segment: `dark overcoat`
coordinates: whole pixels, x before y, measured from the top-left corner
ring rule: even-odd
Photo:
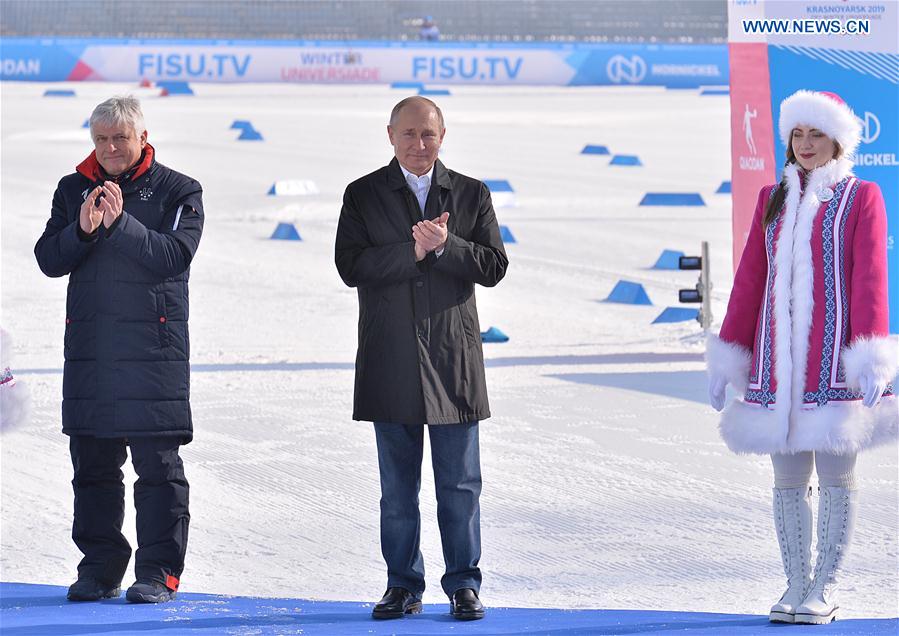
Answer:
[[[437,160],[423,216],[396,158],[390,164],[350,184],[346,190],[337,230],[335,260],[340,276],[348,286],[357,288],[359,303],[358,341],[353,419],[406,424],[447,424],[479,421],[490,416],[474,285],[495,286],[505,275],[508,263],[488,188],[481,182],[450,170]],[[448,238],[441,256],[430,253],[421,263],[415,260],[412,226],[423,218],[433,219],[449,211]]]
[[[181,436],[186,443],[192,438],[192,422],[189,401],[189,371],[188,296],[189,267],[200,240],[204,221],[201,186],[197,181],[157,163],[152,146],[147,145],[141,163],[120,182],[124,212],[109,232],[102,225],[94,235],[84,236],[79,230],[80,207],[88,193],[102,181],[102,173],[94,153],[59,183],[53,198],[51,216],[34,250],[40,269],[50,277],[69,276],[66,306],[62,421],[65,434],[104,437]]]

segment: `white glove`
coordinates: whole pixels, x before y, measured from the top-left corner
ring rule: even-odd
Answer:
[[[871,372],[863,372],[859,378],[860,389],[864,396],[862,401],[866,407],[873,408],[879,403],[887,384],[884,380],[877,381]]]
[[[728,383],[724,376],[714,372],[709,374],[709,383],[708,387],[709,401],[711,405],[715,410],[720,412],[724,408],[726,387]]]

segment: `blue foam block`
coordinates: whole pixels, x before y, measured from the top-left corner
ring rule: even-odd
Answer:
[[[500,227],[501,240],[507,244],[513,244],[518,242],[508,227],[502,224]]]
[[[397,82],[394,82],[390,85],[392,89],[403,89],[422,90],[425,88],[423,83],[419,82],[410,82],[401,81]]]
[[[628,166],[641,166],[643,165],[638,156],[632,155],[614,155],[611,160],[609,165]]]
[[[450,96],[451,92],[447,89],[436,89],[420,88],[417,95],[424,96]]]
[[[647,193],[640,202],[639,206],[706,206],[700,194],[696,193]]]
[[[246,128],[248,129],[243,129],[237,140],[263,140],[263,136],[257,131],[251,128]]]
[[[606,299],[606,302],[641,305],[653,305],[644,288],[641,284],[622,280],[617,282],[612,291]]]
[[[371,604],[358,601],[314,601],[301,599],[240,597],[180,592],[174,601],[157,604],[133,604],[120,597],[95,603],[74,603],[66,601],[66,587],[17,583],[0,583],[0,618],[4,634],[23,636],[57,636],[61,634],[100,634],[114,636],[157,633],[178,636],[249,633],[265,636],[289,633],[304,633],[326,636],[361,634],[376,636],[399,634],[437,635],[457,632],[472,636],[491,634],[633,634],[643,636],[659,635],[730,636],[770,635],[779,629],[770,624],[767,615],[749,615],[626,609],[613,609],[513,608],[490,606],[486,619],[461,626],[448,615],[446,603],[424,605],[423,612],[397,621],[372,621]],[[866,636],[896,636],[899,618],[843,620],[811,629],[815,634]],[[625,388],[632,389],[633,380],[628,378]]]
[[[596,145],[588,144],[582,149],[581,154],[607,155],[611,154],[606,146],[602,145]]]
[[[251,122],[247,120],[234,120],[229,129],[237,129],[241,130],[248,129],[252,130],[254,128]]]
[[[706,88],[701,90],[700,95],[703,96],[726,96],[730,94],[729,89],[725,88]]]
[[[721,194],[728,194],[732,193],[731,181],[723,181],[719,187],[716,191],[716,193]]]
[[[679,270],[679,258],[685,255],[683,251],[679,251],[664,249],[651,269],[670,270]]]
[[[169,95],[194,95],[193,91],[187,82],[183,81],[172,81],[165,80],[161,81],[157,81],[157,87],[166,89]]]
[[[492,179],[485,179],[483,182],[491,192],[514,192],[514,191],[508,180]]]
[[[662,313],[653,320],[652,324],[679,322],[698,319],[699,311],[693,308],[673,307],[666,307]]]
[[[300,241],[302,240],[297,230],[293,224],[289,223],[280,222],[269,239],[279,240]]]
[[[485,332],[481,333],[482,342],[493,343],[500,343],[509,341],[509,337],[498,328],[492,326]]]
[[[47,89],[44,93],[44,97],[74,97],[76,94],[74,90],[68,89]]]

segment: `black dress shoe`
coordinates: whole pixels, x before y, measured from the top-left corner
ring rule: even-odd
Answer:
[[[407,614],[418,614],[422,612],[422,602],[406,589],[399,587],[392,587],[387,589],[384,595],[381,599],[374,607],[372,611],[372,617],[375,619],[389,619],[400,618]]]
[[[95,601],[104,599],[115,598],[120,595],[120,588],[118,584],[110,584],[104,583],[92,577],[86,576],[80,578],[68,588],[67,599],[71,601]]]
[[[456,591],[450,599],[451,607],[451,613],[454,618],[461,620],[476,620],[484,618],[485,614],[485,609],[474,590],[469,588],[464,588]]]

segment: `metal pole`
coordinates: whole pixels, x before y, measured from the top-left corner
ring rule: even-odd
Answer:
[[[707,241],[703,241],[701,245],[701,259],[702,267],[701,271],[702,303],[700,318],[701,318],[701,326],[704,331],[708,331],[711,325],[712,320],[711,309],[711,292],[712,286],[710,278],[709,247]]]

